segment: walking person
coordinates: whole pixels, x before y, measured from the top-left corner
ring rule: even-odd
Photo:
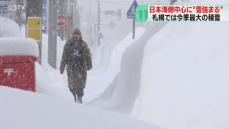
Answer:
[[[84,90],[86,83],[87,75],[87,71],[92,69],[92,66],[91,53],[85,41],[83,41],[80,29],[76,28],[78,29],[75,29],[72,35],[72,38],[65,44],[62,57],[60,68],[60,73],[63,74],[66,66],[66,68],[68,79],[68,85],[69,89],[73,95],[74,97],[75,102],[83,103],[82,102],[82,98],[84,94]]]

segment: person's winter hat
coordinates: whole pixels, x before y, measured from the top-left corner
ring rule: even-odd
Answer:
[[[81,32],[79,28],[77,28],[73,31],[73,35],[80,35],[81,37]]]

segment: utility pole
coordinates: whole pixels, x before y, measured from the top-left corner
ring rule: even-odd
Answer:
[[[57,68],[57,60],[56,62],[57,58],[57,5],[56,0],[51,0],[47,1],[49,2],[49,10],[48,27],[48,62],[53,68]]]
[[[41,0],[27,0],[26,16],[26,19],[28,19],[28,17],[41,17],[41,6],[42,8]]]
[[[65,31],[65,39],[68,40],[70,39],[73,31],[76,27],[79,28],[80,24],[79,8],[78,4],[78,0],[63,0],[66,1],[66,24],[64,29]]]
[[[60,13],[59,15],[64,16],[66,17],[67,3],[66,2],[68,1],[64,0],[59,0],[59,4],[60,8],[59,7]],[[58,34],[62,40],[66,39],[64,37],[65,29],[64,28],[66,27],[59,27],[59,34]]]
[[[132,38],[135,39],[135,27],[136,29],[135,22],[136,24],[135,20],[136,14],[134,14],[133,21],[133,34]]]
[[[15,2],[17,6],[21,6],[18,8],[16,8],[16,10],[15,15],[16,13],[15,18],[15,20],[19,25],[21,29],[23,22],[23,11],[25,11],[24,7],[26,7],[25,4],[24,0],[16,0],[16,2]]]
[[[135,34],[136,22],[135,17],[136,19],[136,12],[137,4],[136,0],[134,0],[134,4],[132,5],[134,5],[133,10],[133,16],[134,14],[133,19],[133,36],[132,36],[134,40],[135,38]]]
[[[73,23],[73,7],[74,5],[73,0],[67,0],[67,14],[66,23],[65,30],[66,34],[65,37],[68,41],[71,37],[71,33],[72,34],[74,28]]]
[[[80,18],[79,13],[78,0],[74,0],[73,3],[73,24],[74,22],[73,26],[74,30],[77,26],[78,29],[80,26]]]
[[[42,4],[41,0],[27,0],[26,13],[26,21],[28,26],[28,17],[38,17],[36,18],[41,19],[41,16]],[[35,28],[39,30],[35,30],[40,33],[38,33],[39,35],[39,39],[40,40],[36,39],[39,47],[39,62],[41,65],[42,61],[41,63],[42,57],[42,41],[41,26],[40,20],[39,19],[38,26],[40,26],[39,28]],[[27,37],[28,35],[27,36],[28,29],[30,29],[27,25],[26,32]]]
[[[136,0],[134,0],[133,3],[132,3],[130,8],[128,9],[127,14],[127,18],[129,19],[133,19],[133,29],[132,38],[135,39],[135,21],[136,13],[135,12],[138,5]]]
[[[98,0],[98,19],[97,32],[97,36],[98,42],[97,40],[98,47],[100,44],[100,39],[101,31],[100,33],[101,29],[100,31],[101,27],[100,29],[101,24],[101,20],[100,13],[101,13],[100,6],[100,0]]]

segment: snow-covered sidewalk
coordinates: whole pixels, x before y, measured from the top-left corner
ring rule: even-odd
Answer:
[[[67,102],[63,99],[34,93],[0,86],[0,128],[3,129],[161,129],[161,128],[153,126],[145,122],[141,122],[133,119],[126,116],[110,112],[103,110],[85,106],[71,102]]]

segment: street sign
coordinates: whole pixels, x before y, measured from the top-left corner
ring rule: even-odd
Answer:
[[[41,39],[41,17],[28,17],[27,28],[27,37],[31,38],[35,40],[40,41]]]
[[[136,9],[138,5],[137,1],[135,0],[134,1],[133,3],[132,3],[130,8],[128,9],[127,14],[127,18],[129,19],[133,19],[133,35],[132,36],[134,40],[135,37],[135,14],[136,16],[135,12],[136,14]]]
[[[60,27],[64,27],[66,23],[66,17],[62,15],[61,15],[60,16],[59,15],[57,19],[57,23]]]
[[[138,5],[137,1],[135,0],[134,1],[133,3],[132,3],[130,8],[128,9],[127,14],[127,18],[129,19],[133,19],[135,16],[135,11]]]

